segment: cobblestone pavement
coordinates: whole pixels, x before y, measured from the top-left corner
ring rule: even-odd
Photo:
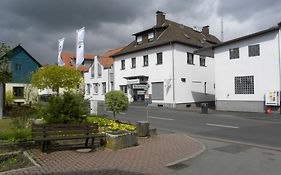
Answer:
[[[57,151],[47,154],[42,153],[40,150],[36,149],[29,151],[30,155],[35,159],[37,163],[41,165],[40,167],[35,166],[30,168],[4,173],[5,175],[12,174],[63,174],[67,175],[74,174],[91,174],[100,175],[104,174],[123,175],[129,174],[131,175],[160,174],[167,174],[173,172],[174,170],[167,168],[166,164],[185,158],[199,152],[203,149],[203,145],[184,134],[160,134],[147,139],[139,139],[139,146],[117,150],[105,149],[87,153],[79,153],[73,150],[61,151]]]

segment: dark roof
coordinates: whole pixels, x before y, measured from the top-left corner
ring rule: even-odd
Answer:
[[[222,46],[232,43],[246,39],[257,36],[267,33],[278,30],[281,28],[278,26],[274,26],[270,28],[269,28],[265,30],[264,30],[254,33],[247,35],[237,38],[224,42],[217,44],[213,46],[210,47],[212,48],[218,47]]]
[[[136,40],[135,40],[128,45],[122,50],[113,56],[118,56],[150,48],[158,47],[164,45],[166,45],[172,43],[179,43],[190,46],[200,48],[205,47],[216,44],[221,42],[216,38],[216,37],[210,34],[206,35],[205,35],[201,32],[195,30],[190,27],[168,20],[164,20],[166,21],[159,27],[160,26],[155,26],[146,30],[139,32],[133,35],[139,35],[147,32],[152,30],[156,31],[157,30],[162,30],[160,35],[156,36],[157,37],[154,41],[142,43],[143,44],[137,44]]]
[[[39,67],[42,67],[42,65],[31,55],[20,45],[17,46],[11,50],[14,50],[18,48],[19,48],[25,52]],[[2,59],[5,55],[6,57],[6,54],[1,57]]]

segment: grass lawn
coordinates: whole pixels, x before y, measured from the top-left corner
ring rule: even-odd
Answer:
[[[10,124],[11,120],[9,119],[3,119],[1,120],[0,121],[0,132],[3,131],[7,130],[11,128]]]

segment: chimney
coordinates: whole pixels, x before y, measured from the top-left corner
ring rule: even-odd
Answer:
[[[165,21],[165,16],[164,12],[160,11],[157,11],[156,14],[156,26],[162,26],[162,25]]]
[[[208,26],[203,26],[202,31],[201,32],[205,35],[209,35],[209,26],[207,25]]]

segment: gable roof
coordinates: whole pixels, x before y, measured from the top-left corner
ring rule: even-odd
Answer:
[[[68,67],[72,67],[75,68],[75,63],[72,62],[72,59],[76,59],[76,55],[75,53],[63,52],[61,54],[61,58],[64,63],[64,66]],[[92,60],[94,59],[96,55],[90,54],[85,54],[84,57],[85,60]],[[89,67],[88,66],[80,65],[78,68],[78,70],[84,72],[84,71],[88,71],[89,69]]]
[[[20,49],[26,53],[38,66],[38,67],[42,67],[41,63],[40,63],[30,54],[28,54],[30,53],[26,51],[21,45],[18,45],[11,50],[13,51],[17,49]],[[5,57],[6,55],[5,53],[1,58]]]
[[[135,52],[138,51],[144,50],[150,48],[158,47],[164,45],[166,45],[172,43],[178,43],[198,48],[201,48],[220,43],[219,39],[218,39],[214,36],[210,34],[205,34],[202,32],[197,31],[190,27],[168,20],[165,19],[163,24],[160,26],[155,25],[151,28],[145,30],[134,34],[136,36],[149,32],[149,31],[160,32],[159,36],[155,36],[157,38],[150,42],[146,42],[141,44],[137,44],[136,40],[135,40],[128,45],[122,50],[118,53],[113,55],[113,57]]]
[[[119,52],[124,48],[122,47],[120,48],[115,48],[117,49],[110,50],[104,54],[104,55],[99,58],[99,61],[105,69],[110,68],[112,66],[113,62],[113,60],[112,55],[113,55]]]

